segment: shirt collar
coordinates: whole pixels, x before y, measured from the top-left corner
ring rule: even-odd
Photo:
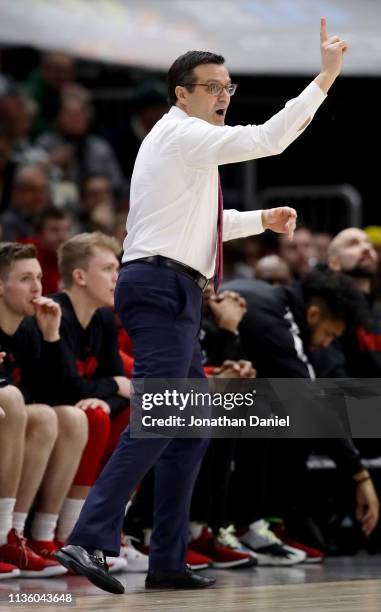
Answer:
[[[168,112],[168,115],[171,117],[176,117],[180,119],[184,119],[189,117],[188,114],[177,106],[173,105]]]

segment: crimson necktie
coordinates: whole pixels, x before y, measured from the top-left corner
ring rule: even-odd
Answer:
[[[221,283],[223,275],[223,209],[223,197],[220,179],[220,177],[218,174],[218,207],[217,230],[217,241],[216,256],[215,265],[214,284],[215,292],[217,293]]]

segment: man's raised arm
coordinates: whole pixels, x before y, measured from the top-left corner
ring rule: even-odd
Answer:
[[[342,67],[343,55],[347,50],[348,46],[347,42],[336,35],[329,37],[327,31],[327,24],[326,19],[322,16],[320,24],[320,40],[321,62],[321,71],[317,77],[314,80],[326,94],[341,71]]]

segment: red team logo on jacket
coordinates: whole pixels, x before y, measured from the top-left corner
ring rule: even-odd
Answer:
[[[90,380],[93,376],[98,366],[97,360],[94,356],[90,356],[84,361],[76,360],[76,366],[78,374],[83,377]]]
[[[381,352],[381,333],[376,333],[368,332],[363,328],[359,328],[357,331],[357,336],[359,348],[362,351],[374,351]]]

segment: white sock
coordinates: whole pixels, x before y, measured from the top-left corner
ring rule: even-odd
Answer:
[[[66,541],[73,529],[79,517],[82,508],[84,504],[85,500],[81,499],[66,498],[59,514],[59,518],[58,523],[56,534],[56,540],[62,542],[66,542]]]
[[[27,517],[28,513],[22,512],[14,512],[13,514],[13,518],[12,527],[17,531],[19,535],[23,535],[25,524]]]
[[[16,499],[12,498],[0,498],[0,545],[7,543],[7,536],[12,527],[12,515],[15,505]]]
[[[58,518],[58,514],[46,513],[37,511],[34,516],[32,523],[31,530],[31,537],[33,540],[44,541],[53,541]]]
[[[255,531],[262,528],[266,526],[266,523],[264,519],[260,519],[250,524],[249,527],[251,530]]]
[[[205,525],[201,523],[195,522],[190,522],[189,524],[189,528],[191,536],[191,539],[194,540],[199,538],[202,532]]]

